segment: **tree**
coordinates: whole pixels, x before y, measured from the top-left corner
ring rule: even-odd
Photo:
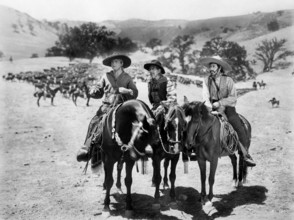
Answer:
[[[150,39],[146,44],[146,47],[148,47],[152,49],[153,49],[157,46],[161,46],[162,45],[162,41],[161,40],[156,38],[154,38]]]
[[[47,50],[46,55],[45,53],[45,57],[58,56],[63,56],[64,54],[63,55],[63,51],[60,47],[54,46],[48,49]]]
[[[103,56],[111,51],[114,47],[116,42],[115,38],[115,32],[107,30],[106,26],[101,26],[101,27],[94,23],[89,23],[85,23],[78,27],[69,28],[66,33],[59,36],[59,41],[55,42],[55,47],[50,48],[46,51],[51,52],[58,52],[62,51],[62,54],[66,56],[71,60],[78,57],[85,58],[89,59],[91,63],[95,56]]]
[[[263,72],[267,72],[273,68],[274,61],[275,62],[279,60],[284,60],[289,56],[293,56],[294,52],[286,49],[285,44],[287,40],[285,39],[278,40],[277,38],[274,38],[270,40],[263,40],[257,47],[254,56],[264,64]]]
[[[251,76],[255,75],[253,70],[250,66],[249,61],[245,59],[247,59],[247,52],[244,47],[241,47],[238,43],[230,41],[225,41],[220,37],[216,37],[205,43],[201,52],[200,55],[202,57],[217,55],[218,55],[228,61],[228,63],[232,66],[233,72],[227,74],[229,75],[233,78],[237,80],[239,80],[247,78],[247,73],[250,77]]]
[[[133,52],[137,50],[138,50],[138,45],[135,43],[130,39],[126,37],[127,38],[122,38],[118,37],[116,41],[116,43],[114,49],[119,52]]]
[[[194,37],[190,35],[184,35],[182,36],[177,36],[170,44],[170,46],[175,58],[177,58],[180,64],[181,68],[183,74],[187,74],[188,70],[188,67],[186,61],[185,63],[185,58],[186,58],[191,49],[192,44],[194,44]]]
[[[268,30],[271,31],[275,31],[279,30],[279,24],[277,20],[272,20],[274,21],[269,22],[267,25]]]
[[[102,56],[108,53],[112,50],[115,45],[115,33],[112,31],[107,30],[106,26],[98,27],[97,24],[89,22],[91,23],[87,23],[80,25],[81,35],[79,36],[81,41],[81,45],[83,49],[82,53],[84,57],[89,59],[91,63],[95,56]]]

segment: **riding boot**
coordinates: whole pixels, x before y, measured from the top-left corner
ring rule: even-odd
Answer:
[[[256,164],[245,148],[239,140],[239,146],[244,158],[245,163],[246,161],[247,166],[252,167],[256,166]]]
[[[91,139],[91,138],[92,137],[88,138],[83,146],[78,150],[77,155],[77,161],[80,162],[82,161],[85,162],[89,161],[91,157],[90,156]]]

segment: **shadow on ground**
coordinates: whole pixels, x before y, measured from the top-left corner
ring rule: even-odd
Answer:
[[[191,216],[193,220],[201,219],[202,220],[214,219],[218,217],[225,217],[230,216],[234,209],[239,206],[253,204],[258,204],[263,205],[266,198],[266,193],[268,190],[262,186],[252,186],[248,187],[242,187],[235,190],[228,194],[220,195],[215,195],[215,198],[221,199],[219,201],[213,202],[213,206],[217,211],[211,215],[209,215],[203,210],[203,206],[200,202],[200,195],[198,191],[191,187],[176,187],[176,200],[177,198],[176,206],[170,207],[171,201],[169,194],[169,189],[165,190],[161,190],[162,194],[160,198],[160,203],[161,205],[160,210],[156,210],[152,209],[152,205],[155,199],[152,196],[134,193],[132,194],[134,213],[133,219],[172,219],[170,220],[183,219],[173,216],[167,215],[163,212],[174,209]],[[112,209],[110,213],[113,216],[125,216],[125,202],[126,194],[114,193],[116,194],[111,194],[116,202],[111,203]]]

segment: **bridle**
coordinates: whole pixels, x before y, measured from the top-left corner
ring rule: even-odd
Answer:
[[[201,108],[200,104],[198,107],[198,111],[200,115],[198,120],[196,122],[196,120],[193,122],[197,124],[197,126],[194,133],[193,134],[193,140],[195,143],[196,145],[196,139],[199,133],[199,131],[201,127],[202,125],[203,127],[202,115],[200,113],[200,106]],[[216,119],[216,117],[213,117],[213,119],[211,123],[208,127],[206,131],[202,134],[201,133],[201,137],[205,137],[206,134],[211,130]],[[199,144],[203,141],[201,140],[200,140]],[[191,121],[188,123],[192,123],[192,118]]]
[[[164,127],[164,131],[166,132],[167,136],[167,143],[169,147],[169,151],[167,151],[161,137],[160,130],[158,126],[159,137],[163,150],[168,154],[174,154],[172,155],[179,154],[179,152],[173,153],[171,152],[171,148],[172,148],[177,144],[181,145],[182,144],[182,140],[179,140],[180,135],[180,133],[182,138],[183,136],[184,130],[184,126],[182,123],[182,129],[183,130],[179,131],[179,121],[178,112],[179,112],[184,122],[184,113],[182,109],[178,108],[178,106],[173,106],[172,108],[167,114],[164,119],[165,122]],[[175,140],[170,137],[168,130],[168,124],[175,120],[176,127],[175,128]]]

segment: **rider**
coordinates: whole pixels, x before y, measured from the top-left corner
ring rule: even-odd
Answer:
[[[136,99],[138,95],[138,91],[136,86],[133,81],[130,75],[129,75],[123,70],[131,65],[131,60],[128,56],[122,55],[113,55],[103,60],[103,65],[111,67],[112,71],[109,72],[104,75],[99,82],[90,92],[90,97],[97,99],[104,97],[102,104],[98,110],[96,114],[92,119],[88,127],[88,131],[86,137],[84,145],[79,150],[77,154],[77,161],[81,161],[88,162],[92,155],[91,164],[92,162],[92,168],[94,168],[101,162],[96,160],[95,153],[90,154],[90,146],[94,147],[93,144],[101,145],[102,137],[102,126],[99,126],[102,119],[105,114],[109,111],[111,107],[122,102],[132,99]],[[97,150],[96,146],[93,150]]]
[[[149,71],[151,78],[149,82],[148,83],[148,96],[149,100],[152,105],[152,110],[155,111],[162,104],[169,104],[172,102],[177,102],[176,86],[175,84],[166,77],[162,75],[165,74],[165,70],[160,62],[156,60],[152,60],[151,62],[144,64],[144,68]]]
[[[226,75],[224,71],[232,71],[232,67],[219,56],[214,56],[212,57],[202,58],[200,61],[202,64],[209,68],[210,74],[204,81],[203,86],[203,98],[207,107],[211,110],[216,110],[223,114],[227,117],[228,121],[233,127],[237,133],[241,144],[239,144],[241,150],[244,156],[244,160],[245,160],[248,166],[255,166],[255,163],[244,146],[248,146],[248,140],[246,137],[246,132],[244,127],[236,111],[237,95],[235,84],[232,78]]]

